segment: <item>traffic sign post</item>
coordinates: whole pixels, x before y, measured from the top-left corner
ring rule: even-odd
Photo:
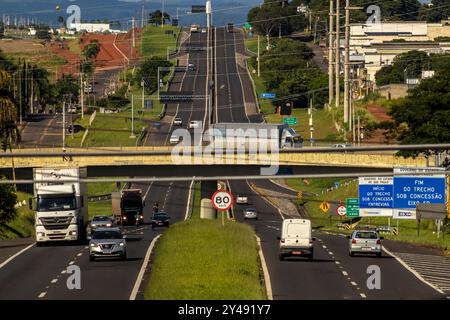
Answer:
[[[275,99],[276,97],[276,93],[262,93],[261,98],[266,99]]]
[[[297,119],[296,117],[290,117],[286,118],[283,118],[283,123],[290,125],[296,125],[298,124]]]
[[[393,213],[393,177],[359,177],[359,217],[375,217],[380,216],[391,217]]]
[[[298,200],[300,205],[304,204],[303,203],[303,191],[299,191],[297,195]]]
[[[346,201],[346,213],[347,217],[353,218],[355,217],[359,217],[359,199],[357,198],[347,198]]]
[[[394,168],[394,194],[394,218],[399,219],[416,219],[416,207],[418,203],[445,204],[446,198],[446,185],[445,174],[427,174],[427,171],[443,171],[446,169],[439,167],[437,168],[428,167],[424,168]]]
[[[224,213],[230,209],[233,203],[233,197],[231,193],[229,191],[219,190],[214,193],[212,199],[212,203],[215,209],[222,212],[222,224],[224,227]]]
[[[339,205],[341,206],[338,206],[336,210],[336,214],[340,216],[341,217],[345,216],[346,215],[346,211],[347,211],[345,206],[343,205]]]
[[[320,204],[319,208],[326,214],[326,212],[327,214],[330,208],[330,204],[328,202],[324,201]]]

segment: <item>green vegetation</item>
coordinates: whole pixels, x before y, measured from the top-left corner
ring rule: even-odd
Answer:
[[[21,202],[25,201],[26,205],[21,207],[16,210],[16,214],[13,219],[6,223],[6,221],[2,226],[0,222],[0,240],[12,239],[20,237],[30,237],[34,232],[34,212],[28,208],[28,199],[33,196],[29,194],[21,192],[17,192],[17,202]],[[0,202],[3,202],[3,198],[2,200]]]
[[[447,227],[445,238],[436,239],[434,221],[425,220],[421,222],[420,236],[417,237],[415,220],[394,220],[387,217],[369,217],[360,219],[359,225],[384,226],[390,225],[394,227],[398,222],[399,231],[398,235],[382,235],[387,239],[435,246],[447,250],[450,244],[450,232]],[[337,224],[347,219],[333,215],[330,221],[328,214],[324,214],[319,207],[320,203],[324,200],[329,201],[337,201],[342,200],[344,203],[346,198],[358,198],[358,181],[350,182],[347,186],[343,185],[339,188],[315,197],[304,197],[305,207],[309,216],[313,222],[313,227],[328,231],[344,233],[350,233],[351,231],[338,229]],[[322,188],[322,186],[326,187],[332,179],[323,179],[321,180],[311,179],[308,185],[298,181],[288,181],[289,185],[304,191],[317,192]],[[450,254],[448,250],[445,254]]]
[[[198,219],[200,218],[201,200],[201,182],[195,182],[194,185],[194,192],[192,201],[193,201],[192,217],[190,218],[194,219]]]
[[[334,186],[334,182],[339,182],[342,186],[344,183],[348,183],[352,180],[350,179],[322,178],[324,179],[287,179],[286,181],[287,185],[299,191],[305,191],[316,194],[321,194],[321,192]]]
[[[80,55],[82,52],[79,43],[79,39],[77,38],[70,40],[70,41],[68,46],[70,51],[75,54]]]
[[[221,300],[227,299],[234,300],[259,300],[267,298],[260,278],[258,248],[253,230],[247,225],[228,221],[223,227],[220,220],[199,220],[195,219],[179,223],[172,226],[165,232],[157,245],[152,269],[145,293],[145,299],[158,300],[162,299],[177,300],[189,299],[196,300],[206,299]]]
[[[107,200],[103,201],[94,201],[96,202],[91,201],[88,203],[88,207],[89,219],[96,215],[111,215],[112,213],[112,205],[111,200]]]
[[[180,28],[169,25],[165,25],[164,27],[150,25],[145,27],[142,37],[141,44],[141,55],[145,58],[155,57],[156,56],[165,59],[167,55],[167,48],[171,47],[173,48],[177,46],[178,35],[180,31]],[[172,31],[174,34],[165,34],[165,31]]]

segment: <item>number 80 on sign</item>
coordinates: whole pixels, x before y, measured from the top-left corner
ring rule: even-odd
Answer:
[[[225,211],[230,209],[233,203],[233,197],[230,192],[226,191],[219,191],[215,192],[212,198],[212,203],[215,209],[221,211]]]

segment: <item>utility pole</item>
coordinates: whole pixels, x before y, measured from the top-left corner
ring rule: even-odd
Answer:
[[[33,74],[34,68],[32,68],[31,73],[31,81],[30,86],[31,84],[30,100],[30,110],[33,115],[34,113],[34,91],[33,78]]]
[[[144,3],[142,6],[142,16],[141,27],[143,30],[144,26]]]
[[[131,114],[132,118],[132,126],[130,138],[135,138],[134,129],[134,95],[132,95],[132,116]]]
[[[350,85],[349,76],[350,62],[349,58],[350,32],[350,1],[346,0],[345,15],[345,47],[344,51],[345,55],[344,60],[344,124],[349,123],[349,89]]]
[[[19,66],[19,123],[22,124],[22,79],[21,75],[22,73],[21,67],[21,63]]]
[[[335,106],[339,108],[340,102],[340,0],[336,0],[336,34],[335,55],[335,70],[336,88],[335,93]]]
[[[333,49],[334,17],[334,4],[333,0],[330,0],[330,4],[329,23],[330,27],[329,28],[329,41],[328,46],[329,44],[328,53],[328,62],[329,84],[329,98],[328,103],[331,108],[332,101],[334,97],[334,81],[333,76],[334,78],[333,67]]]
[[[145,99],[144,101],[145,95],[145,84],[144,79],[141,80],[142,92],[142,110],[144,110],[144,103]]]
[[[84,94],[83,77],[83,72],[81,72],[80,75],[80,92],[81,114],[82,119],[84,119]]]
[[[165,0],[162,0],[162,18],[161,18],[162,20],[161,27],[164,27],[164,16],[165,4]]]
[[[135,19],[136,18],[132,17],[132,45],[134,49],[135,47]]]
[[[62,145],[62,150],[65,151],[66,132],[66,103],[65,99],[63,103],[63,135],[62,140],[63,138]]]
[[[310,100],[310,106],[308,112],[309,110],[310,119],[309,117],[310,135],[310,146],[313,147],[314,143],[314,139],[313,132],[314,134],[313,119],[313,103],[311,98]]]
[[[361,138],[361,131],[360,120],[360,116],[357,117],[358,134],[358,146],[360,146]]]
[[[260,77],[260,36],[258,33],[258,39],[257,60],[258,77]]]

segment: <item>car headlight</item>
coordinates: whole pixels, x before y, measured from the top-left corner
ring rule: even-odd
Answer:
[[[127,220],[127,217],[125,216],[124,215],[123,220]]]
[[[96,226],[96,224],[91,224],[91,228],[95,228]]]
[[[124,246],[124,242],[122,242],[119,244],[122,248]]]
[[[39,237],[44,237],[45,235],[45,233],[43,232],[38,232],[37,235]]]
[[[111,227],[112,225],[113,224],[110,223],[106,224],[107,227]]]
[[[141,219],[145,218],[141,215],[140,218]]]
[[[98,247],[98,244],[96,243],[91,243],[90,246],[93,247]]]

